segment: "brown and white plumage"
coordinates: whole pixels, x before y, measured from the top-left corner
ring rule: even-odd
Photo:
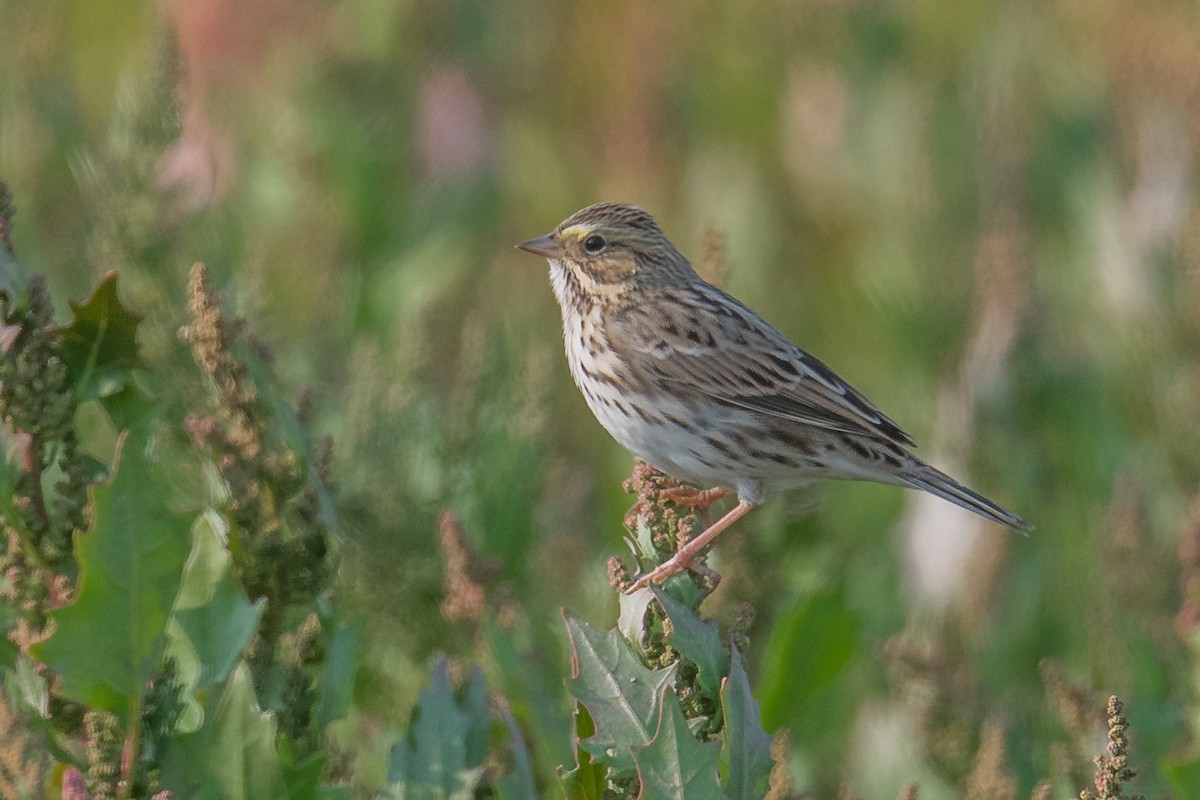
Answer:
[[[1028,523],[913,456],[911,437],[822,362],[803,351],[751,310],[721,290],[703,281],[645,211],[624,204],[600,203],[575,213],[548,235],[519,246],[549,259],[551,281],[562,311],[565,345],[572,374],[597,419],[624,447],[664,472],[688,481],[737,490],[742,514],[770,489],[794,487],[815,478],[867,480],[922,489],[1004,525],[1026,530]]]

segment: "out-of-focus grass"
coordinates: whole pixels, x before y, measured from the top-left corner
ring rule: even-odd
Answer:
[[[1171,622],[1182,601],[1177,557],[1200,467],[1197,156],[1200,21],[1188,3],[809,4],[462,2],[229,3],[109,4],[102,16],[83,0],[52,4],[0,0],[0,170],[19,202],[15,241],[24,265],[48,272],[56,293],[81,298],[100,270],[117,269],[149,319],[144,347],[163,365],[175,361],[185,268],[203,259],[224,279],[295,385],[314,386],[317,417],[335,436],[346,523],[342,600],[367,622],[356,747],[381,746],[419,690],[433,651],[471,653],[478,643],[439,617],[442,575],[434,538],[437,511],[453,506],[481,555],[492,558],[528,620],[523,642],[544,663],[520,688],[504,684],[524,724],[536,725],[538,703],[566,707],[559,606],[611,617],[603,559],[620,545],[628,457],[605,437],[571,386],[559,351],[558,316],[540,263],[510,248],[595,199],[624,199],[649,208],[683,250],[699,259],[703,225],[724,233],[727,287],[877,400],[941,461],[1039,526],[1027,540],[947,515],[896,490],[846,484],[772,501],[718,546],[727,600],[751,599],[759,610],[751,668],[769,723],[790,727],[800,782],[823,789],[845,779],[867,796],[887,796],[917,776],[930,797],[963,778],[985,719],[1000,722],[1022,792],[1057,770],[1050,742],[1065,735],[1044,692],[1038,664],[1051,657],[1085,686],[1126,697],[1145,790],[1160,790],[1167,754],[1185,751],[1195,714],[1192,656]],[[888,760],[881,730],[926,743]],[[538,754],[545,776],[561,754]]]

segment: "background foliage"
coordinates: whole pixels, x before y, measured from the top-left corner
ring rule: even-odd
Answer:
[[[1200,19],[1192,2],[903,3],[518,2],[375,0],[164,3],[0,0],[0,174],[15,195],[13,292],[34,272],[46,274],[67,373],[41,377],[74,393],[58,413],[68,488],[50,528],[64,536],[48,557],[87,596],[88,568],[75,577],[66,537],[101,522],[140,548],[142,523],[164,538],[163,574],[136,574],[157,604],[136,610],[151,637],[109,644],[82,675],[63,669],[54,693],[126,720],[147,714],[148,686],[184,686],[194,737],[163,764],[162,784],[184,792],[189,751],[232,763],[209,746],[235,728],[271,763],[245,797],[325,786],[363,797],[397,785],[402,752],[418,752],[433,715],[410,713],[420,697],[476,737],[460,764],[487,786],[528,773],[541,795],[558,793],[557,767],[576,765],[568,633],[560,607],[604,630],[618,618],[604,559],[622,553],[630,461],[592,420],[565,372],[544,264],[511,249],[591,201],[619,198],[646,207],[705,271],[862,389],[922,442],[920,452],[1037,524],[1027,540],[986,526],[931,499],[871,485],[833,485],[772,500],[723,538],[711,563],[725,578],[703,611],[749,638],[741,657],[766,727],[797,791],[891,798],[915,780],[923,797],[1027,796],[1046,779],[1056,797],[1090,786],[1109,693],[1125,698],[1139,792],[1199,797],[1196,628],[1200,627],[1200,522],[1195,502],[1200,451],[1200,222],[1196,157],[1200,150]],[[189,270],[197,260],[246,324],[239,358],[258,394],[241,398],[178,332],[202,315],[188,300]],[[137,351],[118,347],[96,372],[78,347],[99,341],[78,308],[111,269],[120,274],[120,308],[138,312]],[[58,607],[52,593],[39,598],[62,632],[130,611],[118,596]],[[4,650],[5,687],[14,709],[43,708],[29,656]],[[296,536],[293,555],[221,547],[272,519]],[[252,408],[249,425],[269,455],[245,485],[221,470],[244,456],[238,409]],[[289,705],[287,687],[331,692],[340,684],[350,695]],[[51,667],[75,662],[50,638],[30,651]],[[269,486],[270,504],[238,504],[237,486]],[[163,445],[178,469],[149,469],[146,442]],[[190,618],[221,602],[219,636]],[[85,522],[69,500],[100,481]],[[79,535],[76,559],[103,561],[103,548]],[[125,492],[159,499],[127,520]],[[5,491],[18,498],[22,465],[9,458]],[[281,657],[246,645],[265,628]],[[299,598],[284,593],[296,573],[312,578]],[[164,652],[187,674],[162,677]],[[317,440],[328,433],[336,443],[326,463]],[[292,611],[271,620],[260,600]],[[66,755],[43,741],[28,751]],[[105,741],[99,722],[82,739]]]

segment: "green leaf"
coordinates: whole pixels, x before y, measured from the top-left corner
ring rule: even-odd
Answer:
[[[643,624],[646,612],[651,602],[655,599],[652,591],[648,588],[643,588],[631,593],[621,592],[618,596],[619,605],[618,628],[627,641],[641,652],[644,652],[642,641],[644,631]]]
[[[17,627],[19,619],[17,611],[10,602],[0,602],[0,671],[14,669],[21,655],[21,649],[8,635]],[[0,499],[0,517],[6,517],[3,507],[3,499]],[[0,586],[8,580],[0,577]],[[4,428],[0,424],[0,429]]]
[[[327,657],[319,680],[316,708],[317,719],[321,729],[346,715],[352,699],[356,672],[356,656],[362,627],[355,625],[344,625],[333,630],[326,648]],[[336,621],[330,619],[328,624],[336,626]]]
[[[288,800],[314,800],[322,795],[320,782],[327,765],[327,760],[324,753],[317,752],[296,763],[283,763],[281,771]]]
[[[639,514],[636,519],[634,538],[630,540],[630,546],[637,558],[653,559],[655,551],[651,532],[645,518]]]
[[[172,650],[187,646],[198,661],[197,682],[198,686],[209,686],[223,682],[254,635],[265,601],[250,603],[244,590],[231,571],[231,557],[226,547],[228,524],[217,512],[210,509],[197,518],[192,531],[192,549],[188,557],[171,618],[173,624],[169,630]],[[186,637],[186,644],[179,641],[178,636]]]
[[[28,656],[20,655],[11,673],[0,676],[11,707],[16,710],[43,718],[48,717],[49,695],[45,677],[39,673],[36,663]]]
[[[150,461],[140,438],[124,434],[118,439],[117,456],[109,484],[92,489],[92,523],[90,532],[76,537],[75,548],[80,577],[75,603],[51,613],[56,629],[49,639],[32,648],[32,654],[59,673],[58,694],[115,714],[125,724],[134,716],[149,674],[156,665],[171,604],[178,587],[188,547],[189,518],[170,511],[163,502],[164,492],[157,478],[157,465]]]
[[[630,772],[635,768],[630,748],[645,745],[651,741],[660,716],[662,689],[674,679],[675,667],[656,671],[649,670],[636,658],[619,632],[614,629],[602,634],[570,611],[563,613],[572,646],[572,677],[568,682],[568,689],[588,710],[596,726],[596,734],[580,743],[588,752],[618,772]]]
[[[162,417],[163,404],[149,396],[139,385],[137,379],[130,379],[117,390],[100,397],[98,401],[109,417],[114,428],[118,430],[127,430],[148,431],[151,424]]]
[[[181,788],[180,794],[200,800],[255,800],[259,798],[287,797],[282,765],[276,747],[276,724],[272,716],[259,711],[249,668],[241,661],[232,672],[211,720],[197,733],[176,737],[164,769],[164,783]]]
[[[603,765],[594,760],[581,745],[576,748],[576,766],[568,771],[559,768],[559,775],[566,800],[604,800],[607,781],[607,770]],[[574,724],[576,742],[582,742],[595,734],[595,725],[584,704],[576,702],[575,707]]]
[[[522,735],[506,703],[499,706],[499,716],[507,731],[513,766],[511,774],[499,780],[496,785],[497,793],[500,800],[537,800],[536,788],[532,763]]]
[[[465,764],[470,768],[482,764],[488,754],[488,742],[492,725],[491,717],[489,713],[489,700],[484,676],[478,667],[473,667],[467,680],[465,696],[462,702],[462,707],[468,721],[464,743]]]
[[[710,620],[701,620],[694,611],[658,587],[653,587],[654,596],[658,600],[671,623],[672,630],[668,638],[671,645],[684,657],[696,664],[699,670],[699,680],[702,689],[707,696],[715,700],[719,694],[722,681],[729,672],[730,660],[721,641],[716,624]]]
[[[731,645],[731,654],[729,676],[723,681],[720,694],[724,723],[721,733],[721,761],[725,792],[729,800],[758,800],[767,792],[769,775],[773,767],[771,752],[771,738],[763,729],[760,721],[759,706],[752,696],[749,682],[736,647]]]
[[[198,517],[192,529],[192,548],[185,565],[183,577],[166,630],[167,641],[165,655],[175,659],[186,691],[183,696],[185,708],[176,727],[182,732],[195,732],[203,724],[206,711],[212,712],[221,693],[209,694],[207,690],[224,682],[255,633],[265,600],[250,604],[241,584],[231,573],[231,557],[227,550],[228,522],[218,513],[209,509]]]
[[[25,464],[30,454],[31,438],[29,434],[12,431],[7,424],[0,424],[0,515],[10,519],[21,519],[17,504],[17,491],[25,474]]]
[[[392,748],[386,796],[400,800],[465,800],[471,798],[482,773],[482,768],[467,769],[467,741],[472,722],[471,715],[460,708],[448,676],[448,663],[444,657],[435,665],[430,688],[421,694],[407,739],[396,743]]]
[[[71,323],[59,330],[63,341],[62,356],[79,401],[111,395],[125,385],[131,371],[141,366],[136,343],[137,328],[143,317],[130,311],[121,302],[117,293],[117,273],[109,272],[103,278],[90,297],[82,303],[70,302],[73,318]]]
[[[10,670],[16,667],[20,654],[20,648],[8,638],[7,633],[11,628],[8,624],[9,611],[8,607],[0,607],[0,669]]]
[[[666,687],[663,694],[661,718],[652,741],[645,747],[634,749],[633,754],[641,784],[640,797],[668,800],[725,800],[718,783],[719,745],[715,742],[700,743],[692,734],[671,687]]]

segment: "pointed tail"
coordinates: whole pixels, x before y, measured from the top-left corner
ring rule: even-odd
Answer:
[[[1033,530],[1033,525],[1019,516],[1005,509],[996,503],[966,487],[944,473],[912,456],[912,464],[900,475],[910,486],[927,492],[973,512],[987,519],[1025,533]]]

